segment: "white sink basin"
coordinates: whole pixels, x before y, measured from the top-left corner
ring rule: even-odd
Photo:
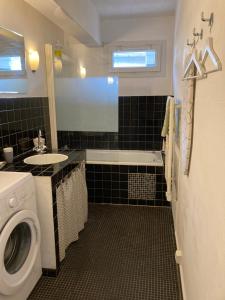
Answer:
[[[61,162],[62,162],[68,159],[68,157],[67,155],[59,154],[38,154],[40,155],[36,155],[28,157],[25,160],[24,158],[24,163],[32,165],[40,165],[55,164]]]

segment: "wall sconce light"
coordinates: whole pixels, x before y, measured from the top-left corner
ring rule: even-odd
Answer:
[[[63,63],[62,65],[62,60],[59,58],[55,57],[54,62],[54,67],[56,72],[59,73],[62,71]]]
[[[86,68],[82,66],[80,66],[80,76],[83,80],[86,76]]]
[[[39,66],[39,55],[38,51],[34,50],[30,50],[29,53],[29,61],[30,69],[33,71],[31,72],[36,72]]]
[[[56,73],[60,73],[62,70],[63,65],[62,60],[62,50],[60,49],[58,49],[54,51],[54,66]]]
[[[114,83],[114,78],[112,77],[108,77],[107,80],[108,84],[111,85]]]

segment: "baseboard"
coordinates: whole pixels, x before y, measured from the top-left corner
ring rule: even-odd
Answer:
[[[52,277],[57,277],[58,273],[58,270],[56,269],[51,269],[43,268],[42,271],[43,276]]]
[[[183,300],[187,300],[185,286],[184,275],[182,265],[181,263],[179,266],[180,275],[181,285],[181,290],[183,298]],[[175,229],[175,236],[177,249],[180,249],[179,242],[176,231]]]

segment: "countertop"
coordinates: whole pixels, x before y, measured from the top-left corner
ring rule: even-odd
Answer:
[[[67,160],[62,162],[50,165],[28,165],[23,162],[24,159],[29,156],[33,155],[37,155],[37,153],[31,153],[21,156],[15,160],[12,164],[8,164],[0,171],[21,172],[28,172],[32,173],[33,176],[53,176],[62,170],[67,166],[71,164],[75,164],[80,162],[81,161],[85,160],[85,151],[83,150],[70,150],[66,151],[49,151],[46,153],[57,153],[64,154],[68,156]]]

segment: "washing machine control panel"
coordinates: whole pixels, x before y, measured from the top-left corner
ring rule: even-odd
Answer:
[[[13,207],[23,207],[23,209],[29,209],[30,202],[32,195],[34,192],[32,186],[28,184],[29,185],[23,186],[22,190],[21,188],[16,189],[14,192],[14,197],[12,198],[16,198],[14,200],[12,199],[10,200],[12,205],[16,204],[14,205],[17,205]]]
[[[8,201],[8,204],[10,208],[16,208],[18,205],[19,204],[17,199],[16,196],[11,197]]]
[[[9,209],[13,211],[18,209],[22,207],[20,206],[23,206],[30,196],[26,194],[26,193],[20,190],[16,190],[7,197],[6,204],[8,208]]]
[[[12,192],[2,198],[0,198],[0,204],[1,206],[0,215],[4,215],[3,216],[9,213],[19,206],[19,202],[17,197],[15,193],[13,192]]]
[[[12,185],[11,189],[4,192],[4,191],[0,193],[0,231],[1,233],[1,229],[6,223],[10,218],[13,215],[17,212],[21,210],[35,210],[36,212],[35,190],[34,182],[32,177],[30,177],[18,184]]]
[[[32,209],[33,207],[32,202],[32,197],[34,197],[34,190],[33,185],[30,185],[28,181],[28,184],[21,187],[18,187],[0,199],[1,210],[0,211],[0,215],[2,214],[4,215],[13,213],[21,209]]]

